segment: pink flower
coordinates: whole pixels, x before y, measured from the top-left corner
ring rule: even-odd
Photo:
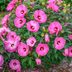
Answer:
[[[13,10],[13,9],[15,6],[14,2],[12,0],[7,6],[6,10],[9,11]]]
[[[36,53],[41,56],[44,56],[48,53],[49,49],[48,45],[46,44],[39,43],[37,47],[36,48]]]
[[[35,60],[37,65],[40,65],[41,63],[41,59],[38,58]]]
[[[12,0],[12,1],[15,5],[18,1],[19,0]]]
[[[72,47],[71,45],[68,49],[68,56],[71,57],[72,57]]]
[[[28,38],[26,42],[28,46],[33,47],[35,45],[36,41],[35,37],[32,37]]]
[[[53,22],[49,25],[48,30],[50,34],[55,34],[56,32],[56,36],[62,29],[62,26],[59,22],[55,21]]]
[[[68,37],[71,41],[72,39],[72,34],[68,35]]]
[[[55,49],[59,50],[63,49],[66,43],[66,40],[62,37],[56,37],[54,41],[54,45]]]
[[[3,28],[0,28],[0,35],[3,36],[8,32],[10,32],[10,29],[5,27],[1,27]]]
[[[68,56],[69,52],[68,48],[66,48],[63,53],[64,56]]]
[[[63,1],[61,0],[48,0],[49,3],[57,3],[55,4],[60,3]]]
[[[12,59],[9,63],[9,67],[13,70],[17,70],[15,71],[20,70],[21,70],[21,66],[19,61],[17,59]]]
[[[14,40],[16,36],[16,33],[12,31],[8,33],[6,37],[8,40]]]
[[[8,27],[7,26],[9,18],[9,13],[7,16],[6,14],[2,20],[2,26]]]
[[[55,3],[55,0],[48,0],[49,3]]]
[[[10,40],[5,40],[4,42],[4,46],[5,50],[11,53],[14,52],[16,52],[17,48],[17,47],[19,43],[18,41]]]
[[[27,56],[29,53],[29,47],[25,44],[21,42],[20,42],[18,46],[18,54],[23,57]]]
[[[14,20],[14,25],[18,28],[22,28],[26,22],[26,19],[21,17],[21,18],[16,17]]]
[[[28,22],[27,23],[27,29],[32,32],[38,32],[39,28],[40,28],[39,23],[33,20],[32,20]]]
[[[70,48],[65,49],[63,55],[66,56],[72,57],[72,46],[68,47]]]
[[[45,34],[45,42],[50,42],[50,39],[48,34]]]
[[[56,12],[60,11],[59,10],[59,7],[54,3],[49,3],[47,6],[47,8],[49,8]]]
[[[20,37],[16,35],[16,33],[12,31],[8,33],[6,37],[8,41],[9,40],[13,40],[16,41],[14,40],[20,41]]]
[[[28,11],[26,6],[21,4],[22,5],[20,5],[16,8],[16,12],[15,13],[17,17],[24,17],[24,16],[27,12]]]
[[[37,10],[34,12],[34,16],[35,20],[36,20],[40,23],[45,23],[47,20],[47,16],[43,10]]]
[[[1,54],[0,56],[0,68],[3,64],[4,62],[4,58]]]

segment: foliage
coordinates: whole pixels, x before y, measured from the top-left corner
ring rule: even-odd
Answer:
[[[38,56],[35,51],[36,46],[37,46],[40,41],[44,43],[45,43],[44,38],[43,34],[44,35],[46,33],[48,33],[47,28],[50,23],[56,20],[60,22],[62,24],[63,28],[62,32],[58,35],[63,37],[67,40],[67,44],[65,45],[65,49],[66,48],[72,45],[72,40],[71,42],[68,38],[68,34],[69,34],[72,32],[68,29],[71,27],[67,28],[63,25],[66,23],[72,23],[71,16],[72,18],[71,13],[69,9],[71,7],[66,6],[66,11],[68,8],[68,11],[64,12],[61,8],[60,11],[58,13],[51,11],[53,10],[47,9],[45,4],[47,3],[47,0],[36,0],[35,2],[35,6],[33,8],[30,6],[30,2],[23,2],[23,4],[25,4],[28,8],[28,14],[26,16],[27,22],[34,19],[33,14],[35,10],[39,9],[43,9],[47,15],[48,17],[48,21],[46,23],[39,25],[41,26],[39,32],[35,33],[29,32],[26,27],[26,25],[24,25],[24,27],[20,29],[16,28],[14,25],[13,21],[15,17],[14,11],[12,14],[9,22],[9,26],[11,30],[16,32],[21,38],[23,42],[26,42],[26,39],[30,37],[31,36],[35,36],[37,40],[38,43],[37,43],[33,49],[33,51],[26,57],[21,57],[16,53],[12,53],[4,52],[3,55],[5,58],[5,62],[7,62],[11,60],[13,58],[19,59],[21,63],[23,69],[24,68],[30,68],[28,67],[34,68],[36,65],[35,60]],[[50,41],[51,39],[50,43],[46,43],[48,44],[50,49],[49,53],[45,56],[44,57],[40,57],[42,61],[42,64],[47,68],[51,66],[53,64],[59,64],[60,61],[64,59],[62,58],[65,58],[62,53],[63,51],[64,50],[57,51],[59,50],[55,50],[53,44],[54,44],[54,40],[56,36],[57,35],[52,36],[51,34],[50,36]],[[0,41],[0,51],[4,50],[2,41]],[[68,1],[70,0],[65,0],[66,3],[70,2]],[[62,7],[64,7],[64,3],[65,4],[64,2],[61,6]],[[45,31],[44,32],[43,27],[45,27]],[[4,1],[2,0],[2,2],[0,2],[0,4]],[[4,8],[4,6],[1,7]],[[3,8],[2,10],[4,10]],[[70,59],[69,57],[68,59]]]
[[[7,9],[5,9],[7,5],[10,1],[11,0],[0,0],[0,11],[5,11]]]

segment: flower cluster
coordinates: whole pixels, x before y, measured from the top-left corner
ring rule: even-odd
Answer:
[[[16,53],[21,57],[25,57],[29,55],[33,50],[34,46],[35,47],[35,51],[38,56],[35,60],[37,65],[40,65],[42,61],[41,61],[40,57],[46,56],[49,52],[51,49],[52,48],[48,45],[51,41],[51,36],[52,36],[56,35],[55,36],[53,43],[54,48],[59,51],[63,49],[63,47],[64,49],[67,42],[65,38],[59,35],[59,33],[60,35],[63,29],[61,22],[54,20],[53,22],[49,22],[51,23],[47,26],[47,31],[44,35],[44,42],[41,42],[41,40],[38,44],[37,39],[35,36],[31,36],[31,34],[27,40],[26,38],[26,42],[23,42],[20,36],[13,31],[8,27],[9,17],[10,19],[11,13],[11,11],[16,10],[14,11],[15,13],[16,18],[14,20],[14,26],[18,29],[20,29],[26,25],[26,27],[27,31],[31,33],[35,33],[39,32],[40,28],[41,30],[41,25],[45,24],[48,20],[48,17],[46,13],[43,9],[38,9],[34,11],[33,15],[34,19],[29,21],[27,19],[26,21],[26,16],[28,12],[28,7],[26,5],[22,4],[22,1],[20,0],[12,0],[8,5],[6,9],[8,10],[6,11],[10,11],[10,13],[4,16],[4,18],[2,20],[2,28],[0,28],[0,38],[3,42],[5,51],[9,53]],[[19,60],[17,59],[11,59],[10,63],[9,61],[9,66],[12,70],[16,70],[17,72],[21,72],[21,65]],[[62,0],[48,0],[49,4],[48,3],[47,8],[49,8],[56,12],[60,11],[59,10],[59,6],[56,5],[59,3],[61,3]],[[61,53],[65,56],[72,57],[72,46],[70,47],[65,49],[63,53]],[[0,66],[1,68],[4,62],[4,59],[2,55],[0,55]],[[72,39],[72,34],[71,34],[69,35],[68,36],[68,37],[71,41]],[[16,4],[19,3],[19,4],[17,7]]]
[[[59,10],[59,6],[56,4],[59,4],[63,1],[61,0],[48,0],[49,4],[48,3],[47,8],[49,8],[56,12],[60,11]]]

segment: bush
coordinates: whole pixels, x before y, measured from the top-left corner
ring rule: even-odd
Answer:
[[[42,64],[43,65],[48,69],[52,64],[59,64],[61,60],[66,57],[70,60],[72,56],[71,49],[72,51],[72,32],[71,15],[70,4],[66,4],[64,1],[53,3],[50,4],[47,0],[30,0],[22,2],[23,4],[24,5],[20,5],[21,3],[20,1],[12,3],[12,7],[8,6],[6,10],[11,12],[5,16],[2,20],[2,26],[0,35],[1,39],[0,44],[1,48],[1,53],[4,57],[4,60],[6,64],[8,63],[10,68],[14,70],[15,70],[14,67],[15,69],[14,65],[18,64],[19,69],[21,63],[21,67],[25,69],[26,68],[34,68],[38,65]],[[15,63],[12,67],[13,62],[15,62]],[[20,61],[20,65],[18,61],[18,60]],[[26,52],[26,54],[23,53]],[[13,60],[16,59],[17,59],[17,60]]]

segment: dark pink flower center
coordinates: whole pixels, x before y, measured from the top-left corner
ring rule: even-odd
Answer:
[[[20,20],[20,24],[24,23],[22,22],[24,21]]]
[[[10,37],[14,38],[14,35],[13,35]]]
[[[25,13],[24,12],[24,10],[21,10],[21,14]]]
[[[54,30],[56,33],[58,31],[58,27],[55,27]]]
[[[60,43],[60,41],[57,41],[58,46]]]
[[[34,30],[35,29],[34,26],[31,26],[31,29]]]
[[[71,52],[72,54],[72,49]]]
[[[38,14],[37,18],[40,20],[41,18]]]
[[[13,45],[15,44],[11,44],[11,47],[15,46]]]
[[[32,44],[35,42],[32,40],[31,43]]]
[[[44,51],[44,47],[40,47],[41,52],[43,49]]]
[[[12,64],[15,66],[18,64],[15,62]]]
[[[26,48],[23,48],[24,52],[26,51]]]
[[[4,33],[6,33],[5,29],[3,32]]]

